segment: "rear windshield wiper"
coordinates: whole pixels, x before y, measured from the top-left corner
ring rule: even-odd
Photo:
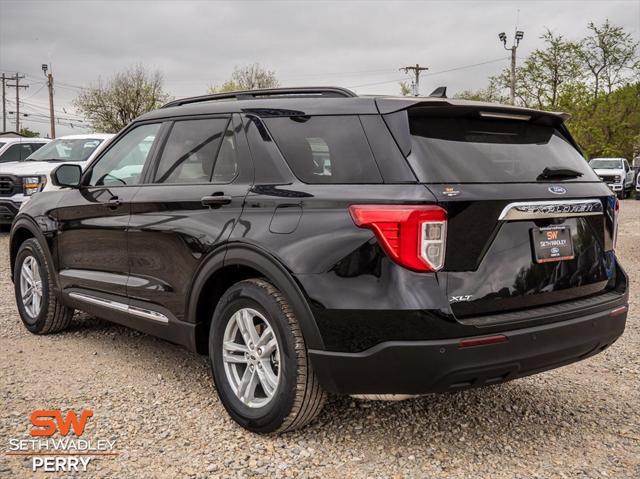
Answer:
[[[542,173],[538,176],[537,180],[541,180],[553,178],[573,178],[583,176],[583,173],[573,169],[565,167],[545,167]]]

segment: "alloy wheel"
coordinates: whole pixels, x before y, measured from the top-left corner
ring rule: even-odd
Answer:
[[[223,360],[226,377],[234,393],[241,402],[251,408],[265,407],[273,398],[280,382],[280,349],[273,329],[264,315],[252,308],[242,308],[232,315],[226,326],[223,341]]]
[[[42,305],[42,295],[43,297],[42,282],[39,264],[34,256],[27,256],[22,263],[20,274],[20,289],[22,301],[25,310],[30,317],[35,319],[39,315]]]

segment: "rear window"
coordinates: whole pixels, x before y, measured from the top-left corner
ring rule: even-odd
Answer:
[[[358,183],[381,183],[382,179],[358,116],[305,116],[303,117],[282,117],[265,119],[266,125],[293,172],[304,183],[337,183],[341,184]]]
[[[581,155],[554,127],[518,121],[422,116],[409,117],[412,148],[409,160],[420,181],[430,183],[501,183],[536,182],[546,167],[560,167],[572,169],[582,173],[580,177],[564,179],[563,181],[600,181]]]

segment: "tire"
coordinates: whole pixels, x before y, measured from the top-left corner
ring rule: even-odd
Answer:
[[[37,239],[31,238],[22,243],[17,254],[14,267],[14,286],[16,302],[19,313],[25,327],[34,334],[50,334],[60,332],[68,327],[73,316],[74,310],[65,306],[52,292],[51,288],[52,282],[51,269],[44,252]],[[33,299],[34,295],[32,291],[31,300],[23,300],[23,291],[29,283],[29,275],[24,273],[24,269],[29,270],[32,278],[31,284],[35,281],[37,285],[36,289],[40,294],[39,306],[37,308]]]
[[[323,407],[326,395],[312,370],[299,324],[289,304],[281,292],[265,279],[249,279],[235,284],[225,292],[215,309],[209,336],[209,356],[215,385],[222,403],[232,418],[245,429],[258,433],[285,432],[303,427],[315,418]],[[242,331],[239,324],[253,325],[253,334],[246,328]],[[248,391],[241,397],[245,377]],[[227,357],[231,356],[235,362],[225,361],[223,354]],[[252,345],[251,337],[259,339]],[[273,351],[273,340],[275,336],[276,345]],[[237,344],[231,350],[229,343]]]
[[[625,196],[624,190],[622,190],[617,193],[617,197],[619,200],[623,200]]]

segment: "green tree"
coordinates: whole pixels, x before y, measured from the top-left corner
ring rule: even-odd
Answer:
[[[134,119],[147,112],[158,108],[170,99],[169,95],[163,91],[163,78],[159,71],[149,71],[139,64],[123,72],[118,73],[105,83],[99,78],[97,85],[82,91],[74,101],[74,106],[88,119],[91,126],[94,130],[107,133],[114,133],[122,129]]]
[[[524,106],[542,109],[555,109],[564,89],[573,83],[580,81],[583,76],[582,67],[579,57],[580,46],[578,43],[565,40],[562,35],[557,35],[548,29],[540,38],[544,41],[546,47],[533,51],[516,70],[516,96],[518,103]],[[491,79],[496,86],[502,89],[508,89],[510,84],[510,71],[507,69]]]
[[[593,23],[589,23],[588,28],[592,33],[580,43],[580,58],[590,75],[593,96],[596,100],[603,89],[608,93],[612,93],[615,88],[625,83],[640,71],[640,63],[637,55],[638,43],[634,41],[630,33],[625,32],[623,28],[610,24],[608,19],[602,25],[598,26]]]
[[[275,72],[261,67],[259,63],[256,63],[239,67],[235,67],[230,79],[223,83],[220,87],[216,86],[209,87],[209,93],[220,93],[237,91],[272,88],[278,87],[279,85]]]
[[[400,83],[399,81],[400,92],[402,96],[410,96],[413,94],[413,90],[410,84],[406,81],[401,81]]]
[[[489,84],[485,89],[472,90],[470,89],[461,91],[453,96],[454,98],[459,99],[497,103],[504,103],[508,102],[509,98],[504,92],[502,87],[494,80],[490,80]]]
[[[40,137],[40,133],[36,131],[30,129],[26,127],[22,127],[18,133],[26,137]]]
[[[564,104],[563,109],[570,111],[573,115],[568,124],[574,136],[588,158],[599,156],[611,156],[632,159],[640,143],[640,82],[620,87],[609,94],[600,95],[596,100],[592,100],[591,92],[588,87],[584,85],[580,87],[581,91],[574,93],[572,98],[562,100]]]

